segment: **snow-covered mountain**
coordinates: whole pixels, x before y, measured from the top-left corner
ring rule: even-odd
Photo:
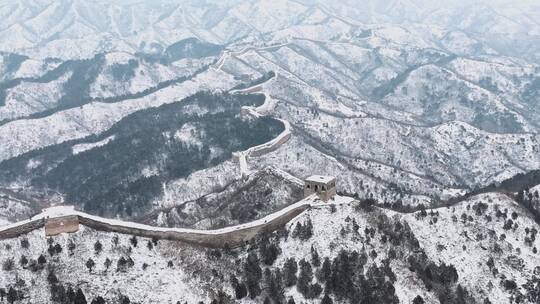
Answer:
[[[39,166],[50,169],[60,165],[44,156],[67,145],[74,153],[111,146],[110,138],[103,135],[136,112],[175,102],[203,90],[223,92],[255,84],[266,95],[264,114],[289,121],[295,132],[285,148],[257,158],[249,164],[256,171],[272,165],[299,178],[322,171],[339,176],[340,191],[387,200],[398,200],[405,204],[431,204],[440,199],[502,181],[516,174],[540,168],[538,149],[538,104],[540,71],[534,57],[522,52],[519,42],[513,49],[502,49],[493,43],[526,35],[533,40],[537,32],[533,18],[539,9],[534,3],[517,3],[513,10],[502,2],[478,2],[473,5],[455,1],[441,7],[428,2],[406,1],[351,3],[271,1],[174,2],[95,2],[72,1],[38,2],[19,1],[6,3],[3,24],[6,34],[16,26],[32,32],[21,36],[35,38],[28,47],[18,48],[16,43],[5,43],[1,67],[4,72],[0,86],[0,135],[3,145],[0,155],[5,170],[13,172],[2,176],[4,186],[13,190],[31,186],[33,191],[65,196],[61,189],[38,186],[34,172]],[[150,199],[156,207],[173,205],[200,197],[232,181],[221,176],[224,168],[211,166],[185,180],[167,182],[158,196]],[[75,42],[83,35],[88,42],[94,39],[94,33],[135,47],[94,48]],[[51,50],[49,45],[69,40],[88,53],[82,57],[69,54],[37,54]],[[196,185],[203,174],[215,175],[216,182],[203,189]],[[155,41],[139,33],[143,28],[169,38]],[[176,190],[178,185],[203,192],[189,195]],[[167,33],[186,30],[191,32],[174,36]],[[160,166],[149,164],[148,175]],[[126,172],[129,181],[138,175]],[[61,51],[74,51],[67,44]],[[13,39],[20,39],[21,35],[7,35]]]
[[[363,299],[369,303],[537,303],[539,298],[537,225],[529,213],[504,194],[492,193],[473,197],[451,207],[405,214],[370,206],[358,201],[317,205],[297,217],[282,229],[243,247],[232,249],[205,249],[172,241],[152,239],[100,231],[84,226],[76,233],[60,235],[44,240],[42,228],[15,239],[2,240],[3,267],[0,271],[0,292],[5,301],[17,303],[180,303],[186,302],[239,303],[283,302],[306,303],[352,303]]]
[[[108,1],[50,0],[30,1],[3,1],[0,10],[0,38],[3,42],[0,47],[2,51],[30,54],[34,57],[87,58],[101,52],[116,51],[134,52],[141,51],[155,52],[175,42],[186,38],[195,37],[205,41],[221,44],[226,44],[247,36],[254,36],[291,27],[336,22],[345,22],[352,25],[388,23],[409,25],[413,23],[439,26],[446,29],[476,34],[497,49],[537,58],[537,44],[540,27],[536,21],[540,13],[540,7],[533,1],[489,1],[477,0],[473,2],[458,0],[445,1],[444,7],[432,1],[420,0],[365,1],[359,2],[355,0],[343,1],[234,0],[216,1],[168,0],[146,1]],[[512,47],[519,42],[520,48]]]
[[[272,236],[274,246],[281,248],[276,264],[267,265],[272,277],[292,256],[298,261],[311,255],[311,245],[333,263],[356,252],[365,252],[370,262],[360,263],[366,274],[353,280],[386,291],[387,298],[367,292],[365,298],[380,303],[484,303],[535,302],[539,297],[535,236],[539,220],[538,193],[540,157],[540,5],[533,1],[460,1],[393,0],[339,1],[313,0],[138,1],[21,0],[0,2],[0,226],[25,219],[51,205],[70,203],[90,213],[133,220],[159,226],[207,229],[253,221],[302,199],[302,179],[313,174],[335,175],[339,193],[357,198],[356,206],[337,206],[307,211],[287,226],[292,235],[298,222],[313,221],[315,233],[308,241],[280,234]],[[139,279],[144,270],[133,269],[112,275],[98,264],[95,272],[85,273],[77,286],[89,298],[103,296],[109,303],[123,302],[121,294],[141,303],[171,303],[200,300],[227,303],[243,285],[229,281],[232,274],[245,284],[240,265],[250,264],[246,248],[227,252],[188,248],[185,255],[174,252],[183,245],[167,241],[157,252],[128,246],[103,250],[115,260],[129,257],[162,277],[145,289],[109,287],[110,294],[102,294],[103,286]],[[65,250],[59,255],[50,254],[51,264],[33,273],[18,264],[1,276],[0,287],[10,287],[43,302],[64,282],[73,281],[71,275],[83,272],[87,259],[104,259],[103,254],[91,258],[93,244],[99,239],[108,240],[114,236],[86,228],[75,235],[53,238]],[[357,294],[345,294],[324,282],[318,266],[311,265],[315,278],[299,289],[288,286],[280,299],[319,303],[326,294],[336,303],[346,303]],[[21,252],[36,259],[46,247],[38,231],[0,245],[0,251],[18,260]],[[410,243],[387,243],[393,229],[403,224]],[[71,237],[85,251],[83,260],[68,257],[67,247]],[[280,301],[266,289],[253,299],[242,297],[241,303]],[[19,243],[25,236],[40,246],[19,251]],[[255,145],[273,146],[261,153],[248,152]],[[270,245],[251,244],[260,255]],[[365,204],[376,204],[375,213],[364,213]],[[44,283],[52,271],[60,282]],[[420,262],[434,267],[412,271]],[[470,272],[472,265],[482,268],[482,275]],[[384,281],[377,281],[378,272],[386,272]],[[412,302],[418,294],[425,302]],[[178,268],[165,266],[171,259]],[[163,293],[155,297],[158,283]],[[204,263],[212,264],[214,275]],[[21,277],[25,284],[12,281]]]

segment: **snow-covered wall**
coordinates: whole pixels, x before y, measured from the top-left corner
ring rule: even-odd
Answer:
[[[237,247],[245,244],[261,234],[274,231],[282,227],[294,218],[312,206],[321,204],[316,196],[311,196],[274,213],[249,223],[215,230],[202,230],[175,228],[164,228],[117,220],[108,219],[91,215],[68,208],[58,207],[51,208],[29,220],[13,224],[0,229],[0,240],[18,237],[34,230],[41,229],[46,226],[47,221],[56,220],[68,217],[78,217],[80,224],[97,230],[127,234],[150,238],[172,240],[179,241],[205,247],[218,248]],[[334,203],[351,202],[352,198],[336,196]]]

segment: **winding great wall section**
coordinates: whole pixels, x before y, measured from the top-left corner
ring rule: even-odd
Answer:
[[[245,245],[260,235],[277,230],[308,209],[314,207],[322,207],[329,204],[339,204],[350,203],[354,201],[352,197],[336,196],[330,203],[323,203],[316,195],[312,195],[279,211],[258,220],[247,223],[215,230],[199,230],[179,228],[164,228],[137,223],[100,217],[77,211],[72,206],[58,206],[45,209],[39,214],[28,220],[0,227],[0,240],[15,238],[40,229],[44,229],[44,237],[52,236],[64,233],[75,233],[79,230],[81,225],[95,230],[165,240],[177,241],[197,246],[212,248],[232,248]],[[239,163],[241,176],[245,179],[250,173],[247,162],[250,157],[258,157],[276,150],[288,141],[292,137],[291,124],[285,120],[276,118],[284,124],[284,130],[275,138],[265,143],[233,154]],[[250,87],[231,91],[232,94],[265,94],[265,103],[258,107],[242,107],[240,114],[257,118],[270,114],[274,104],[269,96],[263,89],[264,85],[277,77],[277,74],[265,82],[254,85]],[[284,177],[296,183],[301,184],[301,180],[282,171],[277,171]],[[221,68],[226,58],[234,54],[224,53],[216,65]],[[248,51],[248,49],[238,52],[242,53]]]
[[[233,154],[239,163],[241,177],[246,178],[250,173],[248,165],[248,161],[249,157],[256,157],[261,156],[276,150],[288,141],[292,137],[291,125],[288,121],[274,117],[284,125],[284,130],[275,138],[267,142],[250,148],[244,151],[240,151]],[[250,94],[254,93],[259,94],[263,94],[265,97],[264,103],[258,107],[245,106],[241,108],[241,114],[247,116],[257,118],[269,115],[273,107],[273,103],[271,102],[271,98],[267,93],[263,91],[263,86],[277,77],[277,72],[274,76],[265,82],[243,89],[230,91],[233,94]]]
[[[212,248],[233,248],[247,244],[261,234],[272,232],[284,226],[294,218],[310,208],[332,204],[339,204],[352,203],[354,199],[347,197],[336,196],[333,202],[327,203],[321,202],[316,195],[312,195],[275,213],[249,223],[213,230],[201,230],[178,228],[168,228],[151,226],[132,222],[104,218],[77,211],[68,206],[59,206],[46,209],[41,213],[28,220],[16,223],[0,228],[0,240],[18,237],[39,229],[44,229],[44,237],[65,233],[76,233],[79,229],[79,225],[100,231],[119,233],[163,240],[177,241],[197,246]]]

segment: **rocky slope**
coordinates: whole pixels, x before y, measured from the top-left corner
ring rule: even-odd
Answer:
[[[539,9],[533,4],[520,3],[516,10],[499,3],[484,3],[468,7],[462,23],[450,22],[466,5],[458,0],[440,8],[420,1],[392,1],[382,6],[372,2],[365,2],[366,11],[347,3],[306,2],[228,1],[201,6],[191,3],[180,5],[164,1],[156,4],[124,2],[116,4],[101,2],[94,4],[107,14],[100,16],[91,13],[89,4],[77,1],[45,2],[31,4],[21,2],[6,6],[5,35],[21,24],[32,33],[24,48],[12,43],[6,51],[27,54],[2,53],[3,77],[0,134],[4,147],[0,153],[0,160],[8,161],[23,154],[106,133],[117,123],[134,112],[178,101],[202,90],[223,91],[248,86],[258,79],[265,82],[256,88],[267,95],[264,114],[289,120],[295,131],[287,147],[253,161],[255,170],[273,165],[300,178],[321,171],[339,176],[340,191],[391,201],[400,200],[405,204],[428,204],[538,168],[538,87],[539,69],[533,56],[493,45],[508,39],[519,39],[526,32],[533,40],[538,31],[532,19]],[[51,46],[84,35],[89,43],[95,38],[90,32],[98,33],[96,39],[111,39],[125,44],[94,48],[84,43],[78,46],[90,54],[82,57],[69,54],[40,56],[34,51],[49,52]],[[196,199],[175,191],[175,185],[187,183],[170,181],[164,196],[154,201],[157,208]],[[203,196],[213,187],[222,187],[233,180],[223,175],[223,167],[205,169],[216,179],[198,195]],[[46,31],[36,30],[56,17],[63,26]],[[20,188],[24,183],[11,180],[2,183],[11,189]],[[56,30],[59,34],[44,44],[34,45]],[[80,145],[75,148],[94,150],[106,142],[95,145]],[[484,16],[499,20],[495,28]],[[142,34],[139,29],[149,24],[145,31],[159,34]],[[194,171],[194,179],[207,173]],[[500,24],[509,25],[505,31]]]
[[[137,245],[125,237],[84,229],[76,234],[53,237],[48,245],[39,230],[17,240],[2,241],[0,248],[5,259],[0,282],[0,298],[26,303],[73,302],[83,295],[89,301],[101,296],[109,303],[165,303],[209,301],[250,303],[295,301],[300,302],[377,303],[447,303],[538,303],[537,221],[540,210],[535,170],[540,170],[540,50],[540,6],[530,1],[446,1],[445,6],[422,0],[362,1],[268,1],[264,0],[190,1],[42,1],[12,1],[0,7],[0,226],[30,217],[44,207],[68,202],[95,214],[126,218],[160,226],[214,228],[251,221],[285,207],[301,198],[301,180],[312,174],[337,175],[338,192],[356,197],[361,203],[312,209],[297,218],[284,230],[239,250],[211,251],[166,241],[139,240]],[[274,151],[247,158],[248,176],[234,154],[275,138],[286,125],[291,127],[291,138]],[[292,282],[293,257],[298,264],[298,282]],[[95,252],[97,240],[104,246]]]
[[[406,214],[373,207],[367,201],[316,207],[303,213],[288,224],[286,228],[239,249],[208,250],[170,241],[158,241],[95,231],[84,227],[78,233],[45,239],[41,230],[14,239],[2,241],[3,266],[0,278],[0,288],[18,303],[32,303],[84,297],[89,302],[101,297],[109,303],[125,303],[127,297],[133,303],[185,303],[216,301],[220,303],[259,303],[265,301],[319,302],[329,298],[338,303],[408,303],[419,298],[428,303],[535,303],[539,298],[537,225],[531,215],[505,194],[489,193],[473,197],[454,206]]]

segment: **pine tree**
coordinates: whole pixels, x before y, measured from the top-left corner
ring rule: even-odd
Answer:
[[[86,263],[86,266],[89,270],[89,272],[92,272],[93,267],[95,266],[95,262],[90,258],[89,258]]]
[[[329,281],[331,279],[332,271],[331,267],[331,263],[328,257],[326,257],[323,262],[322,266],[319,272],[318,278],[320,282],[324,283]]]
[[[297,277],[296,274],[298,270],[297,262],[294,258],[290,258],[288,259],[287,259],[283,267],[284,282],[285,286],[290,287],[295,285],[297,281]]]
[[[96,254],[99,255],[102,250],[103,246],[99,240],[97,240],[94,245],[94,249]]]
[[[313,266],[315,267],[319,267],[320,265],[320,259],[317,251],[312,244],[311,249],[311,261]]]
[[[20,259],[20,263],[22,266],[26,266],[28,263],[28,258],[27,260],[26,256],[22,255]]]
[[[115,247],[118,246],[119,242],[119,238],[116,234],[114,237],[113,235],[112,242]]]
[[[122,296],[122,298],[120,302],[120,304],[129,304],[131,303],[130,299],[126,296]]]
[[[311,283],[313,276],[312,268],[309,262],[308,262],[303,259],[299,262],[300,268],[300,272],[298,277],[297,286],[297,290],[303,295],[307,298],[311,298],[310,295],[311,295],[310,291]]]
[[[62,252],[62,248],[60,244],[56,243],[58,244],[55,244],[54,249],[56,254],[58,254]]]
[[[87,304],[87,302],[84,294],[80,288],[78,288],[76,293],[75,295],[74,304]]]
[[[70,253],[70,255],[72,255],[74,250],[76,247],[75,243],[71,240],[70,240],[68,244],[68,249]]]
[[[240,300],[241,299],[247,296],[247,289],[245,284],[240,282],[239,283],[235,285],[235,295],[236,299]]]
[[[104,304],[106,303],[103,297],[99,296],[95,298],[93,299],[95,300],[92,300],[91,304]]]
[[[265,265],[271,266],[277,258],[280,253],[280,249],[279,248],[276,244],[272,243],[268,243],[268,239],[264,239],[267,241],[262,241],[260,248],[260,252],[262,260]]]
[[[48,280],[49,284],[53,285],[58,283],[59,281],[54,272],[52,270],[50,271],[49,272],[49,273],[47,277],[47,282]]]
[[[64,303],[68,302],[67,300],[67,296],[66,291],[63,285],[61,284],[56,284],[51,286],[51,298],[53,302]]]
[[[104,262],[104,264],[107,271],[110,267],[112,263],[112,261],[107,257]]]
[[[41,254],[38,258],[38,263],[42,265],[46,263],[46,258],[42,255]]]
[[[51,244],[50,244],[47,250],[50,256],[54,256],[56,252],[56,251],[53,245]]]
[[[425,303],[423,299],[420,295],[417,295],[413,300],[413,304],[423,304]]]
[[[257,256],[255,252],[250,252],[243,266],[243,273],[249,295],[251,299],[255,298],[259,295],[261,291],[260,286],[260,281],[262,277],[262,271],[259,265],[259,261]]]
[[[7,298],[8,303],[12,304],[19,299],[18,294],[18,292],[12,287],[10,287],[8,292],[7,295],[6,300]]]
[[[322,304],[333,304],[333,300],[330,298],[328,294],[325,294],[325,295],[322,300],[321,303]]]
[[[69,286],[66,292],[66,298],[67,298],[69,302],[73,303],[75,300],[75,296],[76,296],[74,291],[71,286]]]
[[[283,292],[284,290],[282,277],[281,272],[279,268],[273,272],[268,268],[266,268],[264,273],[265,283],[265,289],[268,293],[268,297],[272,300],[273,303],[283,303]]]
[[[138,241],[136,237],[137,236],[132,236],[134,237],[130,238],[130,243],[131,243],[133,247],[137,247]]]
[[[21,248],[26,249],[28,249],[30,245],[29,242],[27,238],[23,238],[23,240],[22,238],[20,242],[21,244]]]

